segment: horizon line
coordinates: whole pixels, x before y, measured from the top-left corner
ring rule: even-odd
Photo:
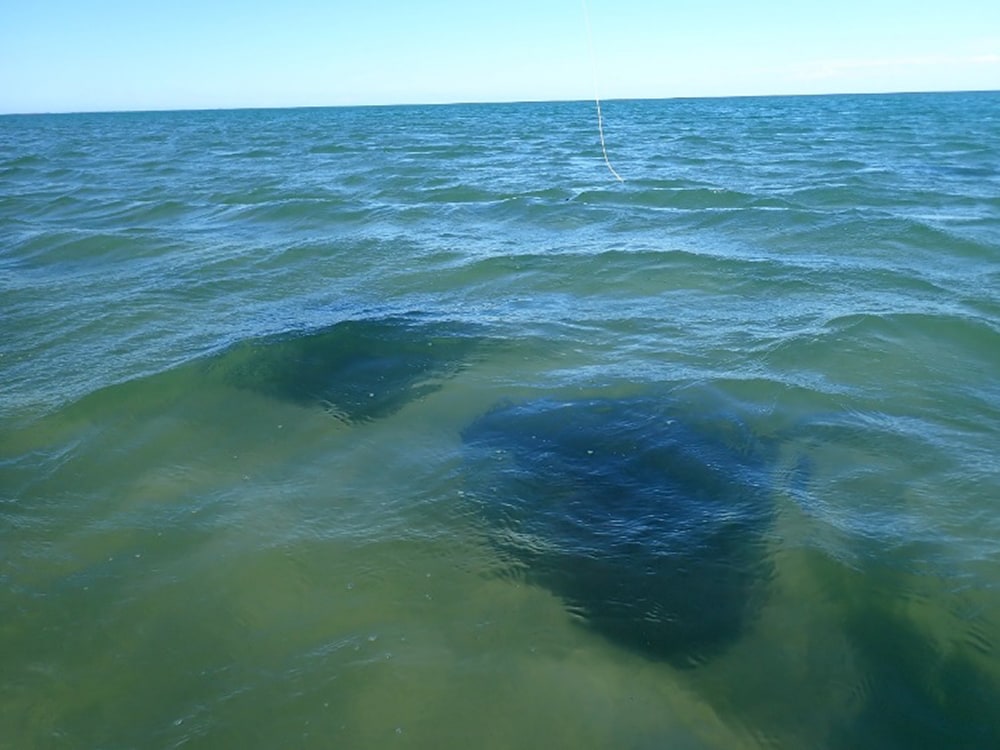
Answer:
[[[0,112],[0,117],[22,117],[68,115],[136,114],[255,111],[273,111],[319,109],[351,109],[374,108],[484,106],[498,105],[594,103],[594,97],[573,98],[488,100],[418,101],[323,104],[255,105],[188,107],[181,106],[175,107],[126,109],[80,109]],[[752,94],[600,97],[601,103],[651,101],[680,101],[736,99],[844,97],[849,96],[880,96],[1000,93],[1000,88],[973,89],[906,89],[875,92],[841,91],[768,94]]]

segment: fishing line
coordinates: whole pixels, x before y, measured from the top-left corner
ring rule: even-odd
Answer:
[[[594,96],[596,107],[598,128],[602,152],[605,163],[613,176],[620,182],[625,181],[614,168],[610,162],[606,148],[600,99],[598,93],[598,83],[596,57],[594,48],[592,31],[587,0],[581,0],[586,28],[593,80]]]

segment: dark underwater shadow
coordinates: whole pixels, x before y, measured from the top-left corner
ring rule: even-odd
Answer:
[[[464,432],[468,494],[478,504],[493,542],[523,569],[527,579],[554,591],[583,622],[619,644],[678,666],[696,666],[737,638],[747,628],[769,571],[764,538],[771,524],[772,510],[768,459],[760,443],[734,415],[681,415],[669,399],[654,394],[629,398],[568,401],[546,400],[501,404],[472,423]]]
[[[100,388],[60,408],[17,437],[19,443],[41,446],[68,430],[89,424],[101,429],[116,426],[132,433],[124,439],[132,447],[174,424],[195,424],[215,430],[220,438],[254,439],[258,429],[273,429],[269,416],[254,420],[262,404],[252,396],[324,411],[348,426],[386,417],[412,402],[434,392],[471,362],[475,353],[488,341],[479,328],[466,324],[425,320],[413,315],[340,322],[325,328],[247,339],[214,354],[149,375]],[[174,445],[174,454],[183,455],[182,446]],[[64,439],[77,440],[67,433]]]
[[[409,402],[438,390],[444,381],[463,367],[476,347],[482,343],[482,336],[471,326],[454,323],[423,321],[414,316],[345,321],[320,330],[281,335],[241,343],[203,364],[208,378],[233,387],[302,406],[320,406],[345,423],[357,423],[388,416]]]
[[[12,494],[41,497],[86,492],[127,504],[139,496],[165,496],[172,490],[222,496],[253,476],[263,482],[273,472],[286,473],[315,458],[301,453],[308,445],[321,454],[330,447],[307,437],[316,427],[324,431],[324,410],[338,420],[328,420],[334,442],[344,423],[353,428],[388,416],[441,388],[491,342],[478,326],[426,319],[412,315],[340,322],[324,328],[244,340],[218,353],[128,381],[102,387],[20,429],[0,434],[0,484]],[[284,403],[315,411],[313,415],[284,407]],[[294,437],[300,424],[306,432]]]
[[[953,612],[961,611],[959,636],[943,639],[940,623],[921,622],[913,616],[906,577],[895,571],[875,566],[863,570],[846,569],[838,563],[820,559],[814,568],[842,604],[844,632],[851,646],[859,675],[857,687],[858,711],[852,720],[836,728],[827,745],[834,750],[982,750],[1000,747],[1000,684],[995,666],[996,623],[979,614],[968,618],[972,603],[947,590],[939,592],[940,602]]]

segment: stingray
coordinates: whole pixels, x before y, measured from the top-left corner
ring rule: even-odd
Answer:
[[[674,403],[652,394],[621,399],[543,400],[501,404],[473,422],[463,433],[467,457],[469,496],[479,507],[491,540],[529,581],[554,591],[583,623],[619,644],[678,666],[695,666],[734,641],[748,626],[768,573],[765,538],[772,516],[766,450],[738,418],[719,414],[682,416]]]
[[[346,423],[360,423],[390,415],[408,403],[440,388],[444,380],[460,371],[481,338],[470,327],[454,323],[426,322],[414,317],[392,317],[379,319],[344,321],[323,329],[302,333],[280,335],[241,343],[204,364],[208,377],[238,388],[302,406],[319,406]]]

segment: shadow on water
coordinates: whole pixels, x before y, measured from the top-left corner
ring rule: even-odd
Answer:
[[[754,431],[725,400],[683,400],[674,392],[654,387],[629,396],[502,402],[469,423],[462,432],[465,497],[512,573],[555,593],[584,626],[637,654],[680,668],[702,667],[685,673],[709,704],[747,726],[779,726],[792,737],[816,737],[828,748],[1000,748],[1000,676],[991,637],[956,638],[952,622],[940,625],[950,600],[946,591],[916,612],[903,575],[851,569],[807,550],[793,573],[774,554],[784,482],[800,495],[811,493],[809,461],[793,460],[792,476],[779,477],[784,447]],[[32,544],[51,544],[62,527],[62,546],[82,557],[75,576],[95,576],[112,563],[136,565],[129,529],[104,544],[101,527],[152,518],[172,522],[183,511],[193,550],[204,530],[237,525],[225,500],[251,464],[238,444],[261,448],[250,455],[281,467],[272,477],[277,487],[301,465],[290,459],[317,433],[308,431],[287,446],[264,439],[288,411],[280,403],[325,410],[346,424],[359,425],[388,416],[436,390],[473,361],[490,341],[474,326],[404,316],[341,322],[326,328],[244,341],[214,356],[91,394],[25,434],[0,436],[0,455],[11,452],[0,479],[14,496],[38,502],[8,502],[2,520],[17,523]],[[786,642],[801,608],[811,612],[801,620],[841,645],[816,644],[822,655],[803,667]],[[136,515],[113,515],[133,496],[185,500],[159,509],[135,501]],[[849,699],[816,705],[815,694],[825,695],[832,675],[852,690]],[[795,427],[831,443],[848,442],[845,437],[809,424]],[[319,414],[302,422],[324,434],[344,435]],[[61,585],[60,565],[32,561]],[[347,440],[318,445],[324,460]],[[804,583],[775,597],[790,576]],[[772,639],[766,628],[791,622]],[[71,536],[77,528],[90,529],[81,541]],[[805,695],[795,709],[788,705],[797,692]],[[200,519],[217,512],[218,524]],[[786,747],[818,745],[788,741]]]
[[[668,399],[653,394],[616,400],[538,401],[500,404],[464,430],[471,494],[490,524],[492,540],[523,570],[527,579],[550,589],[586,624],[621,645],[683,667],[697,665],[740,636],[750,622],[761,587],[769,577],[764,539],[772,518],[768,464],[763,446],[735,416],[721,414],[681,415]]]
[[[187,363],[162,372],[97,390],[62,410],[62,417],[106,420],[127,414],[132,418],[164,414],[186,416],[188,411],[242,404],[251,395],[299,406],[321,408],[346,424],[362,423],[391,415],[409,403],[440,389],[447,379],[459,373],[485,341],[481,331],[473,326],[448,322],[426,321],[414,315],[342,321],[327,327],[243,340],[216,354]]]
[[[954,637],[954,631],[935,628],[915,616],[913,604],[904,594],[908,584],[895,573],[873,570],[867,572],[835,570],[832,588],[843,598],[844,614],[843,628],[854,654],[859,674],[858,709],[854,717],[832,733],[829,747],[837,749],[858,748],[865,750],[909,750],[913,748],[975,750],[1000,747],[1000,675],[990,673],[993,645],[989,638],[977,638],[971,648],[968,639]],[[821,575],[829,575],[829,562],[820,567]],[[939,597],[946,601],[951,597],[943,591]]]
[[[482,339],[471,327],[452,323],[426,322],[413,317],[394,317],[381,319],[345,321],[321,330],[295,335],[284,335],[241,343],[203,365],[208,377],[234,387],[303,406],[318,405],[345,423],[357,423],[388,416],[409,402],[439,389],[443,380],[457,373]]]
[[[292,456],[279,454],[274,431],[282,426],[284,435],[294,432],[294,415],[284,405],[313,409],[320,418],[324,410],[341,423],[354,426],[385,417],[434,392],[465,367],[486,340],[479,329],[469,325],[426,320],[414,315],[344,321],[321,329],[244,340],[219,353],[148,376],[98,389],[25,429],[0,436],[0,455],[22,456],[7,463],[0,480],[26,493],[32,485],[40,492],[61,476],[65,481],[82,466],[93,483],[100,486],[123,481],[147,470],[199,466],[218,473],[220,482],[226,481],[225,465],[237,471],[234,456],[239,455],[244,468],[254,457],[254,470],[294,460]],[[302,415],[305,430],[322,424]],[[37,454],[53,457],[43,466],[38,463]]]
[[[782,516],[787,491],[810,491],[809,462],[795,455],[795,444],[756,434],[733,409],[698,407],[655,390],[621,398],[541,399],[499,403],[463,430],[466,498],[481,516],[488,537],[503,559],[505,573],[552,591],[582,624],[634,653],[681,668],[701,667],[688,675],[706,699],[738,724],[772,733],[777,746],[883,749],[1000,747],[1000,687],[988,594],[972,591],[968,600],[948,586],[873,563],[854,569],[781,538],[794,530]],[[817,706],[815,699],[825,694],[830,705]],[[795,633],[796,621],[811,632]]]

